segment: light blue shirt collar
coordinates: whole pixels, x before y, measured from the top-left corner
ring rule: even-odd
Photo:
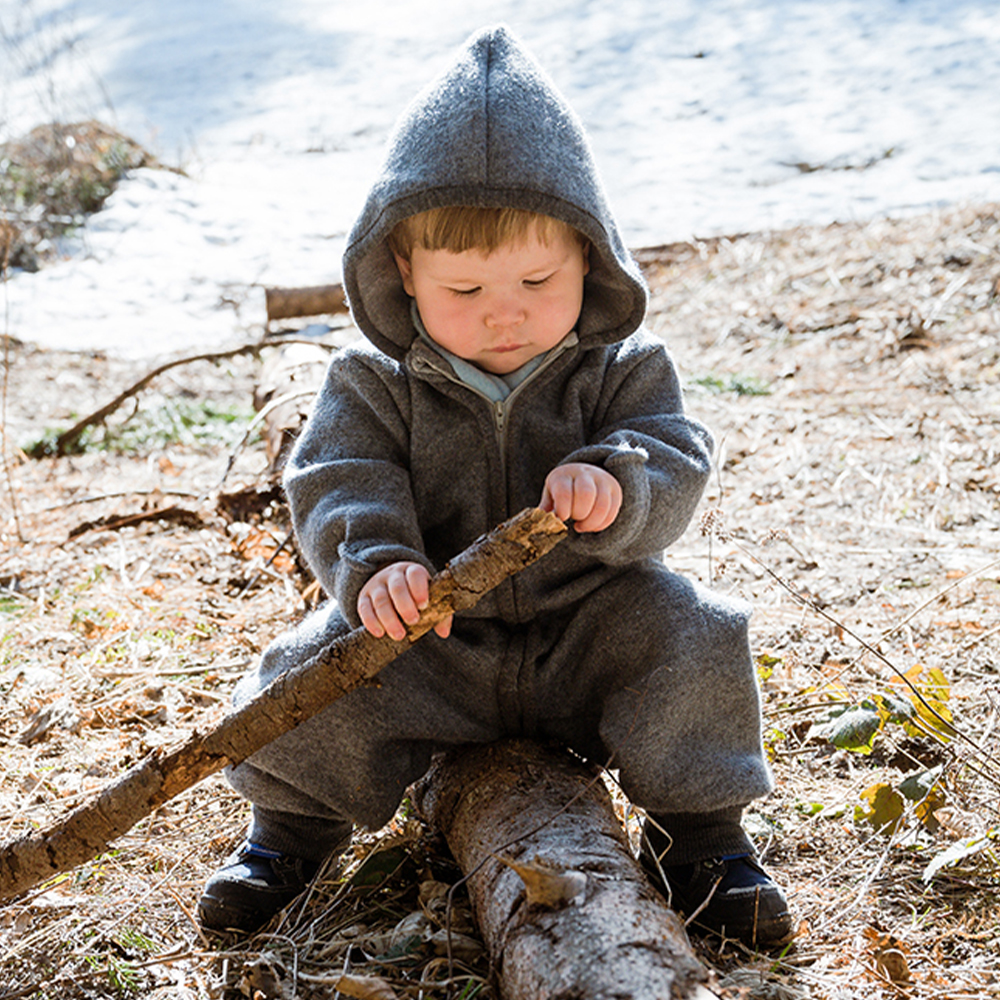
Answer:
[[[478,391],[493,402],[503,402],[520,385],[542,366],[550,356],[578,343],[576,332],[572,331],[556,345],[548,351],[536,356],[514,371],[505,375],[497,375],[485,371],[452,353],[432,339],[423,325],[415,300],[411,300],[411,316],[415,327],[421,339],[449,363],[456,376],[465,384]]]

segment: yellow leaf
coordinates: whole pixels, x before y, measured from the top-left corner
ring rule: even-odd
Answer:
[[[893,832],[898,824],[903,814],[905,806],[903,796],[889,785],[885,783],[879,783],[868,788],[861,792],[861,797],[868,803],[870,808],[866,811],[861,811],[861,818],[867,821],[879,831],[889,833]]]

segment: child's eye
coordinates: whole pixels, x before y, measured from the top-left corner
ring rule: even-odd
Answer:
[[[481,290],[478,286],[470,289],[464,289],[452,288],[448,290],[457,297],[469,297]]]
[[[525,279],[523,283],[528,287],[539,287],[545,285],[553,275],[547,275],[546,277],[539,279]]]

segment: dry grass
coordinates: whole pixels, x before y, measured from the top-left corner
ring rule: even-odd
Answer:
[[[912,219],[764,234],[661,248],[641,255],[654,291],[650,324],[668,340],[689,383],[689,408],[717,431],[720,459],[701,519],[669,554],[672,567],[752,599],[770,748],[779,788],[748,817],[768,864],[788,888],[801,925],[795,945],[780,956],[749,955],[733,944],[695,940],[723,995],[759,998],[1000,997],[995,968],[1000,888],[992,843],[926,880],[926,867],[950,846],[997,829],[998,790],[995,728],[1000,671],[1000,206],[985,206]],[[268,641],[304,612],[300,577],[290,557],[266,563],[287,531],[280,506],[261,504],[236,518],[222,516],[215,493],[232,447],[196,438],[133,440],[127,452],[93,450],[70,458],[26,461],[15,448],[99,405],[141,373],[134,365],[10,344],[6,414],[0,666],[0,829],[6,838],[54,818],[154,745],[174,738],[219,709],[235,680]],[[241,942],[205,941],[190,916],[201,884],[242,831],[247,809],[215,778],[165,806],[99,859],[0,910],[0,997],[240,997],[264,986],[268,969],[303,999],[335,996],[331,980],[346,969],[390,980],[399,996],[445,997],[445,988],[413,985],[450,976],[434,937],[443,920],[438,886],[456,878],[446,854],[401,815],[387,831],[365,837],[343,873],[333,872],[269,934]],[[952,716],[958,734],[945,743],[887,722],[866,755],[810,738],[810,726],[837,703],[857,705],[902,688],[894,672],[911,672]],[[237,412],[250,398],[257,365],[235,358],[224,366],[180,368],[142,397],[146,416],[186,396]],[[880,832],[864,817],[865,789],[887,787],[939,766],[932,822],[909,799],[894,833]],[[485,963],[471,952],[453,970],[457,995],[491,997]],[[241,452],[225,488],[263,483],[267,461],[258,444]],[[197,516],[114,528],[102,519],[172,505]],[[366,885],[365,858],[376,841],[391,873],[377,886]],[[927,687],[933,669],[942,671],[948,688]]]
[[[54,122],[38,126],[23,138],[0,144],[0,272],[7,266],[33,271],[44,261],[52,256],[58,239],[81,225],[88,214],[98,211],[126,171],[140,167],[157,165],[155,159],[131,139],[94,120],[71,123]]]

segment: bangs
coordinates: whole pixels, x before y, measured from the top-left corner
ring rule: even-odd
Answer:
[[[546,245],[556,233],[568,234],[582,246],[588,241],[570,225],[548,216],[516,208],[486,208],[467,206],[451,206],[430,210],[407,218],[398,223],[388,237],[389,248],[404,260],[409,260],[416,246],[430,251],[443,250],[453,253],[477,250],[487,255],[502,246],[525,243],[533,236]]]

